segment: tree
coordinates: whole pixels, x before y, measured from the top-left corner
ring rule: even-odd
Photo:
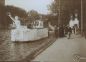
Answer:
[[[33,10],[32,10],[28,12],[28,17],[33,21],[34,21],[40,18],[39,15],[39,13],[37,11]]]
[[[51,3],[53,4],[49,5],[49,10],[53,13],[57,13],[60,19],[59,18],[60,24],[64,24],[62,23],[67,24],[68,23],[70,16],[70,14],[74,14],[75,10],[77,10],[79,14],[80,17],[80,14],[81,10],[80,12],[81,8],[80,0],[78,0],[78,3],[77,0],[53,0],[55,1]]]
[[[13,14],[12,15],[13,17],[17,15],[18,16],[19,16],[20,21],[21,19],[21,24],[26,24],[28,22],[25,20],[28,16],[27,12],[23,9],[18,7],[12,6],[6,6],[6,10],[8,11],[5,12],[9,12]]]
[[[7,12],[11,12],[13,16],[17,15],[22,18],[27,17],[27,14],[25,10],[21,8],[13,6],[6,6],[6,8]]]
[[[0,5],[0,28],[7,28],[11,22],[9,18],[6,13],[6,7],[4,5]]]

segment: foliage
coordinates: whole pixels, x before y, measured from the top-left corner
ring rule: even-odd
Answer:
[[[18,15],[18,16],[23,18],[27,16],[27,14],[25,10],[21,8],[13,6],[6,6],[7,12],[11,12],[13,16]]]
[[[60,24],[64,24],[62,23],[67,24],[70,18],[70,14],[73,14],[74,15],[76,9],[79,14],[80,17],[80,11],[81,13],[80,9],[81,11],[81,5],[80,7],[81,3],[80,1],[82,0],[78,0],[78,3],[77,0],[54,0],[50,6],[49,4],[49,11],[50,9],[51,13],[54,13],[52,14],[56,13],[60,16],[57,18],[61,18],[59,19],[60,23]]]
[[[3,28],[4,26],[4,28],[8,26],[11,22],[9,18],[6,14],[6,7],[2,5],[0,5],[0,28]]]
[[[40,18],[39,15],[39,13],[37,11],[33,10],[32,10],[28,12],[28,15],[31,20],[34,21]]]
[[[18,15],[19,17],[23,19],[23,18],[27,17],[27,15],[26,11],[20,8],[12,6],[8,6],[0,5],[0,28],[8,28],[12,22],[10,18],[9,18],[7,13],[10,12],[12,13],[12,16]],[[25,21],[23,20],[22,20],[23,22]]]

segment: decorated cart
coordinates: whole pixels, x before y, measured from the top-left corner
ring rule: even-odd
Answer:
[[[30,29],[31,28],[27,28],[27,26],[25,26],[21,25],[20,20],[19,21],[18,16],[15,16],[15,18],[12,17],[10,13],[9,16],[13,21],[13,22],[12,26],[15,28],[13,29],[11,29],[11,41],[16,42],[14,41],[22,42],[29,41],[33,41],[37,40],[48,37],[48,28],[44,28],[43,23],[43,21],[39,20],[38,20],[33,23],[33,27]]]

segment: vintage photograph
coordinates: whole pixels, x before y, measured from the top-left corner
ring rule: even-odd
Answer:
[[[84,0],[0,0],[0,62],[86,62],[86,19],[86,1]]]

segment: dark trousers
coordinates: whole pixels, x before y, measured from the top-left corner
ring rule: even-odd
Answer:
[[[68,32],[68,38],[69,40],[71,36],[71,32]]]

